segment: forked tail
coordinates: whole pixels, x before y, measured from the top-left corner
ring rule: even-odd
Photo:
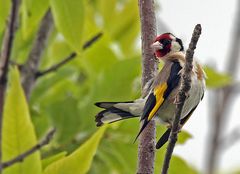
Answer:
[[[142,113],[143,107],[145,102],[140,100],[135,100],[137,101],[117,102],[99,102],[95,103],[96,106],[105,109],[101,111],[95,116],[96,126],[102,126],[102,125],[107,123],[111,123],[122,120],[130,118],[140,117],[140,116]],[[171,130],[172,129],[168,128],[158,141],[156,145],[156,149],[158,149],[160,148],[167,142],[170,135]],[[185,123],[186,119],[182,119],[180,123],[182,125]]]
[[[98,102],[94,104],[99,107],[104,109],[96,115],[95,119],[96,123],[96,126],[100,126],[106,123],[111,123],[122,120],[130,118],[139,117],[142,109],[140,104],[139,103],[139,102],[132,101],[129,101],[125,102]]]

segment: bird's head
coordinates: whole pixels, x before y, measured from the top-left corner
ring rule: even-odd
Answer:
[[[183,45],[181,40],[173,35],[174,34],[168,33],[164,33],[164,34],[157,36],[154,42],[151,46],[154,50],[154,52],[157,58],[162,58],[166,56],[167,54],[176,52],[183,51],[184,49]]]

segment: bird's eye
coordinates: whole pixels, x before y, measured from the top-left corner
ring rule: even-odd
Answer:
[[[164,39],[160,40],[160,41],[164,46],[170,44],[172,42],[168,39]]]

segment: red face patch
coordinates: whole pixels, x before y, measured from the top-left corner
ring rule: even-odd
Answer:
[[[155,42],[158,41],[165,39],[171,40],[173,39],[169,36],[173,35],[170,33],[165,33],[156,37]]]
[[[156,58],[157,57],[163,57],[168,53],[171,51],[171,42],[172,40],[171,35],[173,34],[169,33],[165,33],[161,35],[156,37],[155,42],[158,42],[162,44],[163,48],[155,51]]]

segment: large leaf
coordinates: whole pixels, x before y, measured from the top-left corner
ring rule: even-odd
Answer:
[[[93,158],[95,154],[100,141],[105,131],[106,127],[107,126],[103,126],[88,140],[81,146],[78,149],[68,156],[60,160],[59,160],[48,166],[44,172],[44,174],[83,174],[87,173],[90,168]]]
[[[25,96],[22,88],[20,82],[19,72],[16,68],[12,68],[11,71],[9,84],[6,96],[6,102],[4,106],[3,132],[3,161],[9,160],[24,152],[36,144],[37,142],[33,125],[30,118],[29,111]],[[41,174],[41,166],[40,153],[37,151],[31,155],[26,158],[21,162],[14,165],[8,168],[4,172],[4,174],[30,174],[32,173],[37,174]]]
[[[61,152],[52,156],[48,157],[47,158],[42,160],[42,164],[44,170],[46,167],[54,162],[63,158],[67,155],[67,152],[63,151],[65,152]]]
[[[34,30],[36,30],[41,19],[46,12],[49,7],[49,0],[23,0],[22,3],[22,20],[23,28],[22,26],[23,37],[26,38],[32,35]]]
[[[82,47],[82,38],[84,19],[84,10],[83,1],[81,0],[71,0],[67,1],[59,0],[51,0],[51,6],[53,13],[54,20],[57,28],[62,34],[70,46],[75,50],[79,52],[81,51]]]
[[[226,86],[230,84],[231,84],[232,80],[232,79],[228,74],[224,73],[217,72],[217,71],[212,68],[211,68],[207,66],[205,68],[204,66],[204,71],[205,71],[207,76],[206,83],[207,87],[210,88],[218,88]]]

